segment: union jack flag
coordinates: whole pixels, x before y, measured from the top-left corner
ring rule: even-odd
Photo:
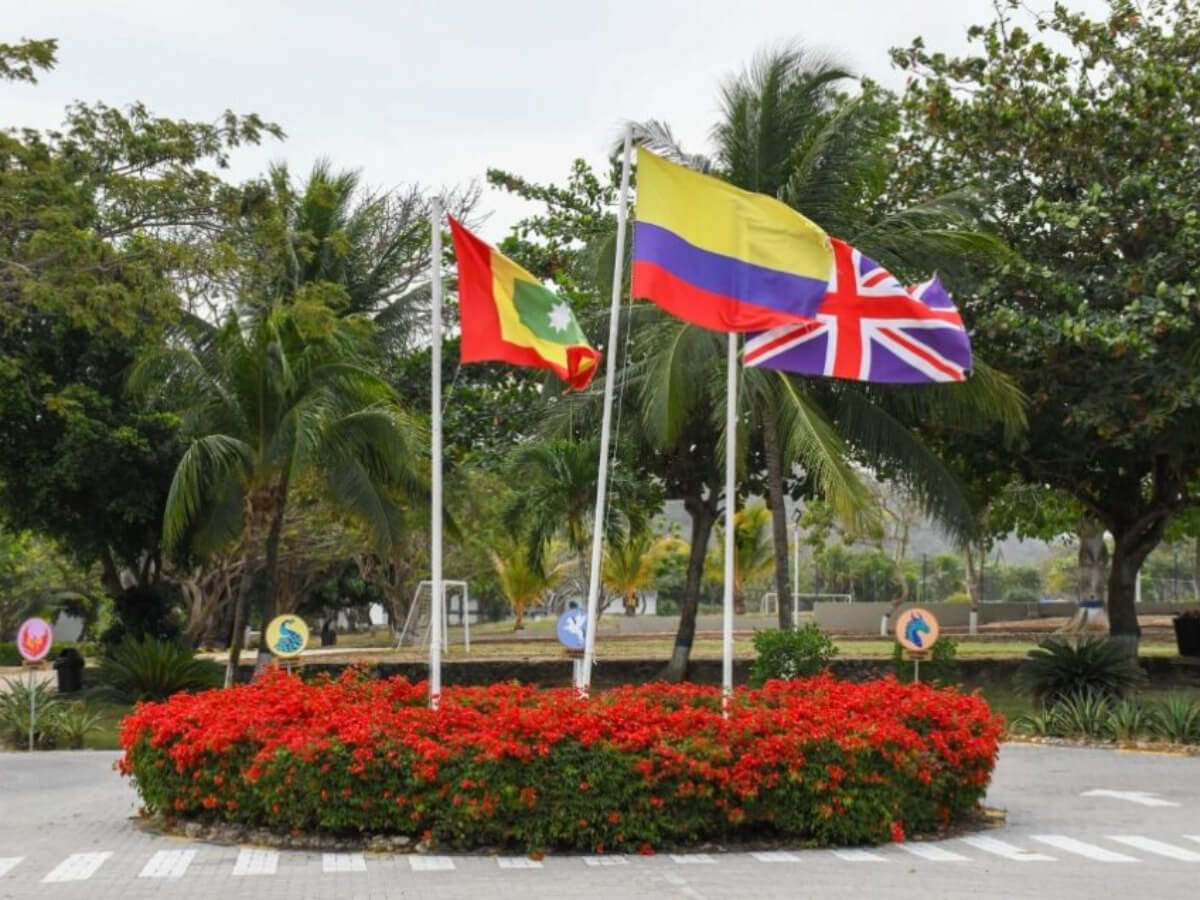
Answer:
[[[747,336],[744,353],[745,365],[870,382],[907,383],[963,381],[971,368],[971,347],[959,312],[936,276],[922,284],[906,289],[893,275],[849,244],[833,239],[835,263],[826,294],[812,319]]]

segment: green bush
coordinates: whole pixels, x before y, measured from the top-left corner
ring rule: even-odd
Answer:
[[[55,723],[63,703],[47,682],[37,681],[32,690],[36,707],[35,716],[31,724],[30,712],[31,690],[27,678],[7,679],[7,684],[0,692],[0,735],[5,743],[18,749],[28,748],[30,731],[34,729],[34,746],[38,749],[52,749],[57,746],[58,732]]]
[[[1055,638],[1043,642],[1028,653],[1028,659],[1017,673],[1016,682],[1018,688],[1034,696],[1040,702],[1053,705],[1058,700],[1088,694],[1119,699],[1146,680],[1135,658],[1129,655],[1123,647],[1106,639],[1082,639],[1076,642]]]
[[[970,594],[964,591],[960,591],[949,594],[941,602],[968,604],[971,602],[971,598]]]
[[[1159,739],[1177,743],[1193,743],[1200,742],[1200,703],[1182,695],[1171,695],[1155,706],[1150,716],[1152,734]]]
[[[177,692],[199,690],[218,686],[221,680],[221,667],[210,661],[196,659],[191,651],[171,642],[149,638],[127,640],[101,661],[100,672],[101,690],[104,695],[129,703],[150,700],[162,700]]]
[[[838,652],[831,639],[821,631],[815,623],[810,623],[791,631],[775,629],[756,631],[754,638],[754,646],[757,654],[749,674],[749,684],[753,687],[761,687],[766,681],[774,679],[786,680],[817,675],[827,669],[830,661]]]
[[[1119,701],[1111,707],[1110,730],[1115,739],[1125,741],[1137,740],[1152,732],[1153,720],[1153,711],[1143,703],[1135,699],[1128,698]]]
[[[87,736],[98,728],[102,718],[101,714],[89,710],[83,702],[60,703],[50,727],[55,734],[56,746],[65,749],[81,749],[84,745]]]
[[[1050,711],[1055,735],[1074,736],[1103,740],[1113,737],[1112,725],[1113,703],[1108,695],[1085,692],[1061,698]]]
[[[23,660],[18,650],[15,642],[0,642],[0,666],[7,667],[14,667],[23,665]],[[75,642],[54,642],[49,659],[56,657],[60,651],[69,648],[79,648]]]
[[[919,672],[921,681],[939,685],[948,685],[958,682],[957,642],[950,638],[942,637],[934,644],[930,654],[930,658],[921,662]],[[903,646],[896,642],[893,649],[893,669],[898,679],[905,683],[913,681],[916,671],[915,662],[903,659]]]
[[[1040,602],[1040,596],[1037,591],[1027,588],[1022,588],[1018,587],[1006,591],[1003,597],[1003,602],[1010,603],[1017,603],[1036,604]]]

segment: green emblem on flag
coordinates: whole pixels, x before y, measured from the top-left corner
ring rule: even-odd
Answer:
[[[572,345],[587,344],[586,339],[578,325],[567,301],[541,285],[519,279],[514,282],[513,302],[520,321],[539,338],[560,345]]]

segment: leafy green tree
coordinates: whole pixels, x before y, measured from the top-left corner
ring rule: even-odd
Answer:
[[[155,390],[178,410],[192,439],[175,472],[164,515],[164,541],[169,551],[205,557],[234,545],[247,562],[234,608],[229,677],[236,671],[252,574],[261,571],[264,614],[273,611],[277,586],[280,541],[288,505],[298,482],[310,474],[323,480],[325,500],[363,522],[380,552],[386,554],[400,538],[402,499],[421,496],[420,436],[394,400],[394,393],[378,373],[368,345],[369,335],[356,321],[327,315],[321,319],[292,307],[267,309],[246,323],[231,315],[211,345],[172,348],[147,356],[134,372],[133,386],[140,391]]]
[[[674,538],[655,538],[653,534],[644,530],[620,535],[615,542],[608,542],[604,552],[602,577],[604,587],[621,599],[625,614],[630,617],[636,615],[639,598],[655,582],[659,561],[674,546]]]
[[[1014,2],[1001,3],[996,20],[969,32],[976,49],[960,58],[931,51],[919,40],[893,58],[913,75],[904,103],[906,137],[900,147],[895,193],[916,198],[969,183],[982,191],[995,229],[1016,256],[981,270],[970,293],[960,292],[978,349],[1015,379],[1030,399],[1028,434],[1017,453],[997,454],[991,442],[959,441],[975,470],[1005,471],[1027,484],[1060,489],[1114,537],[1107,594],[1112,637],[1134,652],[1140,635],[1134,603],[1136,575],[1174,516],[1196,505],[1194,487],[1200,479],[1200,321],[1194,313],[1200,281],[1200,218],[1194,208],[1200,145],[1195,139],[1200,101],[1200,9],[1188,2],[1112,0],[1105,15],[1094,19],[1061,6],[1029,22]]]
[[[246,197],[213,174],[228,164],[233,149],[282,133],[256,116],[225,114],[211,124],[159,118],[138,103],[123,111],[100,104],[74,104],[66,110],[64,124],[57,130],[8,129],[0,133],[0,512],[13,529],[47,534],[86,565],[99,562],[107,591],[115,596],[131,584],[152,583],[161,576],[161,517],[171,474],[182,450],[175,416],[149,409],[124,393],[125,376],[138,355],[161,342],[164,329],[180,317],[193,291],[213,281],[228,262],[220,248]],[[53,40],[0,46],[0,78],[30,82],[55,62]]]
[[[83,570],[51,541],[29,532],[14,533],[0,527],[0,640],[13,640],[21,621],[32,615],[41,615],[53,620],[58,611],[63,610],[82,616],[87,623],[95,618],[102,589],[96,570]]]
[[[742,613],[746,612],[746,593],[750,587],[758,585],[772,571],[774,564],[774,549],[770,528],[771,514],[761,501],[744,507],[734,515],[734,605],[737,612]],[[724,579],[724,543],[723,528],[717,527],[718,540],[706,559],[706,579],[719,585]]]

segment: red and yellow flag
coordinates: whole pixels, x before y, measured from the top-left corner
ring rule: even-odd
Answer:
[[[531,274],[481,240],[451,217],[450,226],[458,265],[461,331],[461,362],[501,361],[523,366],[550,369],[574,390],[586,389],[597,371],[601,354],[590,346],[566,300],[545,287]]]

